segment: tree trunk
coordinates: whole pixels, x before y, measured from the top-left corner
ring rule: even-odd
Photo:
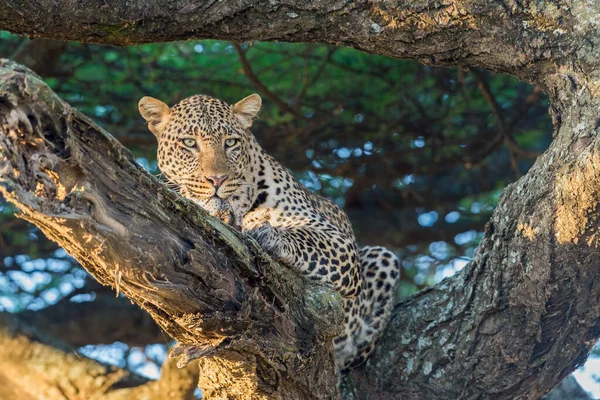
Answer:
[[[600,334],[599,224],[600,182],[599,56],[594,48],[600,41],[596,18],[600,5],[581,1],[535,2],[386,1],[382,2],[249,2],[135,1],[95,7],[89,2],[64,9],[44,0],[31,4],[23,1],[9,2],[0,12],[0,28],[57,39],[72,39],[122,45],[197,37],[325,42],[346,45],[389,56],[417,59],[428,64],[475,66],[508,73],[541,85],[550,95],[555,140],[526,175],[505,190],[472,261],[461,273],[409,298],[395,308],[393,318],[372,359],[346,377],[341,388],[345,398],[363,399],[482,398],[507,399],[541,397],[584,361]],[[111,284],[149,312],[160,326],[185,345],[181,350],[188,359],[210,353],[201,363],[209,395],[252,393],[249,397],[330,398],[336,397],[329,341],[336,331],[328,321],[339,318],[337,297],[327,289],[315,287],[268,259],[255,243],[221,224],[167,190],[136,166],[129,155],[106,133],[55,97],[43,83],[21,68],[5,63],[3,67],[0,149],[1,191],[31,221],[75,256],[102,283]],[[237,374],[240,387],[228,386],[227,380]]]

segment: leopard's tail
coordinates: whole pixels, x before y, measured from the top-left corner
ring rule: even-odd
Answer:
[[[334,340],[338,370],[343,372],[358,366],[364,362],[374,349],[376,340],[380,337],[389,321],[394,303],[396,285],[399,279],[400,267],[399,259],[390,251],[383,247],[374,247],[368,246],[360,249],[359,254],[363,283],[360,295],[354,298],[343,300],[345,311],[358,318],[347,318],[345,333]]]

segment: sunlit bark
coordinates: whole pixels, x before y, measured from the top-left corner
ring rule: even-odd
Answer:
[[[416,59],[426,64],[474,66],[510,73],[528,81],[537,81],[567,64],[577,51],[581,69],[591,71],[595,62],[580,56],[587,51],[593,51],[596,41],[587,39],[597,28],[596,16],[600,11],[600,4],[583,1],[538,1],[534,3],[509,1],[417,0],[392,0],[372,2],[351,2],[336,0],[292,1],[200,2],[189,0],[140,0],[114,1],[109,5],[102,0],[63,4],[52,0],[29,1],[25,0],[5,1],[0,9],[0,29],[35,37],[102,43],[122,46],[142,43],[200,38],[218,38],[238,41],[255,40],[273,40],[295,42],[322,42],[353,47],[366,51],[394,57]]]
[[[161,379],[151,382],[128,371],[111,366],[105,365],[76,353],[67,345],[34,329],[9,313],[0,313],[0,397],[4,400],[27,400],[31,399],[58,400],[70,399],[109,400],[133,399],[146,400],[158,399],[191,400],[198,381],[198,369],[195,364],[182,369],[178,369],[172,359],[164,364]]]
[[[208,393],[231,389],[238,398],[267,398],[275,392],[287,399],[333,398],[336,391],[331,339],[338,334],[341,324],[339,297],[333,290],[308,281],[289,269],[272,262],[256,243],[204,213],[201,209],[168,190],[136,164],[129,152],[107,133],[61,100],[35,74],[7,60],[0,68],[0,192],[21,211],[19,216],[37,225],[44,233],[77,259],[100,283],[111,286],[146,310],[163,329],[181,344],[177,352],[183,364],[203,355],[203,376],[220,369],[225,371],[204,390]],[[232,377],[223,381],[226,370]]]

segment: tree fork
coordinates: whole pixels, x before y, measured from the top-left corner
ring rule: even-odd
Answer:
[[[284,40],[332,40],[331,34],[356,47],[384,54],[418,59],[440,65],[474,65],[507,72],[542,85],[550,94],[556,139],[525,176],[505,190],[473,259],[459,274],[417,294],[398,305],[373,357],[343,381],[344,397],[360,399],[483,398],[507,399],[541,397],[584,360],[600,334],[600,293],[597,208],[600,202],[599,97],[594,30],[578,29],[594,23],[582,19],[587,9],[578,6],[552,13],[551,4],[541,3],[537,11],[495,3],[455,6],[472,19],[442,19],[444,7],[427,8],[418,2],[389,11],[388,16],[408,10],[402,18],[389,21],[387,36],[371,41],[362,28],[371,19],[352,26],[356,37],[333,30],[278,31]],[[126,151],[113,139],[59,99],[29,72],[6,62],[2,68],[2,134],[0,138],[1,192],[31,221],[70,252],[102,283],[111,284],[151,313],[160,326],[185,345],[188,358],[213,351],[202,362],[226,372],[241,364],[249,380],[244,384],[265,395],[335,397],[330,341],[334,328],[318,315],[339,315],[335,295],[327,289],[312,286],[290,271],[270,261],[255,244],[211,219],[192,204],[171,193],[135,165]],[[126,29],[120,30],[119,45],[143,41]],[[267,39],[274,31],[257,29],[237,36]],[[217,376],[201,384],[213,385],[215,394],[226,389]],[[427,17],[421,37],[415,6]],[[399,37],[412,33],[398,49],[390,45]],[[495,40],[503,49],[488,52]],[[165,39],[160,33],[143,40]]]

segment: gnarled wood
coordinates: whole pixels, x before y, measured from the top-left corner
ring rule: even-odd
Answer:
[[[597,59],[585,57],[586,52],[592,52],[597,40],[589,40],[592,32],[598,30],[596,17],[600,12],[598,3],[574,0],[524,2],[475,0],[390,0],[371,2],[362,1],[318,0],[307,2],[303,0],[277,1],[207,2],[191,0],[136,0],[107,2],[99,0],[65,4],[51,0],[28,1],[24,0],[5,0],[0,9],[0,29],[35,37],[101,43],[123,46],[150,42],[210,38],[227,39],[236,41],[257,40],[274,40],[294,42],[321,42],[352,47],[369,52],[400,58],[415,59],[427,64],[444,65],[479,66],[495,71],[507,72],[528,81],[537,81],[567,65],[574,55],[579,56],[579,67],[586,72],[593,72],[598,66]]]
[[[495,2],[481,1],[285,2],[252,2],[130,1],[105,7],[92,1],[64,9],[49,1],[43,0],[33,5],[23,1],[9,2],[0,12],[0,27],[17,33],[125,45],[144,42],[207,37],[240,40],[250,39],[327,42],[437,65],[477,66],[509,73],[542,86],[550,95],[556,140],[525,177],[506,189],[472,261],[460,274],[421,292],[397,306],[391,323],[371,360],[344,380],[343,397],[356,399],[489,398],[539,398],[584,360],[600,334],[600,269],[598,243],[600,188],[599,120],[600,94],[597,17],[599,5],[581,1]],[[253,243],[210,219],[192,205],[169,193],[132,163],[131,158],[108,136],[50,94],[46,88],[15,66],[5,66],[1,81],[3,102],[0,148],[3,193],[22,210],[23,214],[75,255],[100,282],[114,285],[149,311],[158,322],[177,339],[192,344],[211,342],[221,360],[203,359],[209,367],[231,372],[235,363],[263,396],[273,390],[295,396],[334,396],[330,349],[331,326],[317,318],[321,310],[338,310],[330,291],[310,287],[289,271],[270,262]],[[216,395],[226,384],[207,376],[206,382]]]
[[[256,244],[208,216],[192,204],[172,194],[132,162],[128,153],[113,139],[59,99],[31,73],[9,62],[2,65],[1,191],[22,211],[21,216],[37,224],[45,233],[65,247],[101,282],[111,285],[145,308],[166,331],[185,345],[184,357],[212,354],[201,361],[206,393],[291,398],[334,398],[335,388],[329,341],[336,331],[337,297],[329,290],[314,286],[287,269],[271,262]],[[595,234],[598,223],[594,210],[599,198],[600,164],[595,143],[596,112],[565,106],[575,101],[596,102],[583,87],[577,98],[555,95],[556,115],[563,116],[555,143],[524,178],[506,190],[473,260],[462,273],[408,299],[396,308],[392,321],[372,360],[349,376],[343,388],[346,397],[363,398],[469,398],[475,396],[539,398],[584,360],[598,336],[600,286]]]
[[[496,399],[539,398],[585,360],[600,334],[600,269],[597,234],[600,223],[596,209],[600,203],[600,162],[597,108],[600,102],[590,81],[577,81],[575,77],[555,75],[546,81],[552,85],[553,117],[557,128],[555,140],[548,151],[538,159],[527,175],[508,187],[503,194],[471,263],[459,274],[417,294],[397,308],[390,327],[381,341],[374,359],[365,369],[355,371],[348,389],[361,399],[400,397],[404,399],[435,398],[492,398]]]
[[[6,199],[16,205],[24,218],[40,227],[46,235],[60,244],[72,255],[101,283],[113,286],[147,311],[163,329],[180,342],[184,361],[206,354],[204,369],[214,370],[233,363],[248,378],[240,389],[240,398],[256,398],[274,393],[290,399],[334,398],[336,390],[330,339],[338,333],[341,317],[339,296],[329,289],[310,283],[292,271],[271,261],[256,243],[204,213],[201,209],[168,190],[136,164],[129,152],[107,133],[61,100],[31,71],[5,60],[0,66],[0,190]],[[216,381],[212,390],[219,391],[226,382]]]

